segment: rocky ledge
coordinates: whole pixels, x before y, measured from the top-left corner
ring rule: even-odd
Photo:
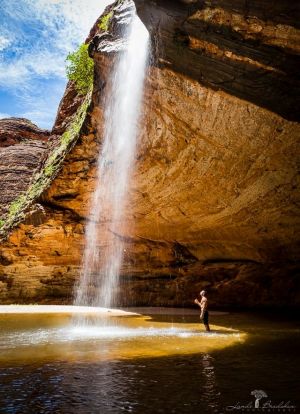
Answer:
[[[125,248],[120,287],[119,303],[125,305],[192,305],[195,294],[204,287],[209,290],[211,303],[217,306],[233,307],[284,306],[299,307],[299,216],[297,188],[298,181],[299,135],[298,112],[299,80],[296,70],[299,48],[299,31],[296,7],[283,1],[259,1],[225,0],[181,2],[157,0],[152,2],[136,0],[138,14],[150,32],[152,41],[152,56],[145,86],[144,111],[135,168],[120,237],[124,240]],[[103,97],[117,48],[112,47],[120,32],[113,13],[106,33],[98,28],[99,18],[89,37],[91,54],[95,62],[95,77],[92,101],[75,146],[68,148],[56,177],[38,199],[42,210],[35,213],[35,219],[26,218],[2,244],[0,252],[0,295],[2,302],[70,303],[74,284],[79,277],[89,201],[95,188],[96,160],[102,140],[103,120]],[[56,135],[63,134],[65,119],[77,109],[77,97],[69,84],[53,130]],[[99,225],[105,245],[109,222]],[[114,4],[105,13],[114,12]]]

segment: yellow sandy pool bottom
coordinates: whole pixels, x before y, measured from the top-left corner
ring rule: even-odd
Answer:
[[[113,318],[99,318],[89,314],[90,324],[86,326],[78,325],[68,313],[25,313],[0,314],[0,362],[5,363],[10,361],[28,363],[35,361],[52,361],[56,360],[73,362],[80,361],[102,361],[139,358],[148,358],[177,355],[186,355],[200,353],[205,353],[243,343],[246,339],[246,334],[223,326],[211,325],[212,333],[206,333],[200,323],[184,323],[175,318],[176,322],[163,322],[154,320],[150,317],[136,314],[117,316]]]

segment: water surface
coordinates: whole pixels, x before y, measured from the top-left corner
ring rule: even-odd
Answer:
[[[228,406],[255,402],[250,391],[262,388],[275,405],[283,401],[300,406],[298,394],[299,383],[298,379],[300,330],[294,321],[250,314],[231,314],[211,315],[213,333],[207,335],[198,321],[198,315],[183,314],[169,315],[169,310],[161,310],[162,314],[148,315],[143,317],[111,318],[104,327],[88,325],[84,327],[72,326],[70,317],[66,315],[2,315],[0,321],[0,370],[1,386],[0,391],[1,413],[120,413],[124,412],[141,413],[219,413],[228,412]]]

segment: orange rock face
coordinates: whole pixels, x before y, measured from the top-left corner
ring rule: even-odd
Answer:
[[[128,200],[119,237],[124,239],[124,258],[119,289],[119,303],[142,305],[192,305],[195,294],[202,288],[208,289],[211,303],[220,306],[299,306],[300,298],[297,289],[297,275],[299,251],[299,227],[297,203],[297,174],[299,125],[297,121],[296,102],[297,79],[294,67],[299,38],[290,7],[282,15],[279,2],[274,9],[265,9],[269,19],[253,4],[248,12],[238,7],[232,13],[230,1],[203,2],[203,6],[159,1],[145,5],[137,1],[138,13],[152,34],[152,58],[145,86],[144,108],[134,173],[130,184]],[[74,282],[78,280],[85,241],[84,232],[91,196],[95,188],[97,154],[101,148],[103,124],[103,97],[114,58],[98,51],[99,39],[94,31],[91,50],[96,66],[93,102],[79,141],[66,158],[61,172],[39,201],[43,208],[35,212],[11,234],[0,250],[0,297],[3,302],[34,302],[69,303],[72,299]],[[105,220],[97,225],[102,235],[101,242],[105,247],[109,225]],[[63,123],[63,117],[59,115],[56,134]],[[112,21],[112,31],[117,30]]]

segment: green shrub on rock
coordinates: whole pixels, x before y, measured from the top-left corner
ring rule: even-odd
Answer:
[[[72,120],[64,133],[61,137],[60,144],[56,146],[50,154],[41,171],[37,172],[26,192],[22,194],[10,203],[9,210],[4,217],[0,219],[0,240],[5,239],[12,228],[22,220],[23,220],[28,209],[42,193],[49,186],[61,167],[65,157],[75,143],[78,138],[87,113],[88,108],[91,102],[92,91],[91,88],[74,115]]]
[[[81,44],[77,50],[69,54],[66,59],[67,63],[66,71],[68,79],[75,82],[75,85],[78,92],[83,95],[87,94],[92,87],[93,83],[94,69],[94,64],[93,60],[89,57],[88,52],[88,44]]]
[[[108,31],[109,25],[111,20],[113,16],[113,12],[112,11],[102,17],[101,20],[98,25],[99,28],[104,31]]]

